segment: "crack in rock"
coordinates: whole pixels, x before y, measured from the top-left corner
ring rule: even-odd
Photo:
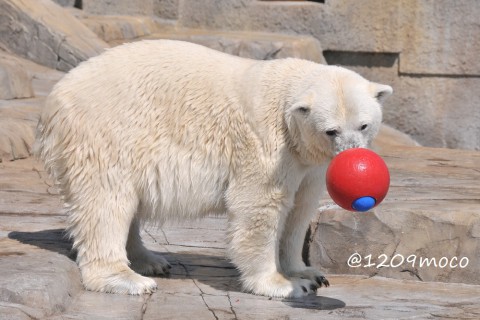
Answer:
[[[231,301],[230,293],[227,290],[227,296],[230,308],[231,311],[233,315],[235,320],[238,320],[238,318]]]
[[[191,276],[186,266],[181,262],[177,260],[177,263],[184,268],[185,272],[187,277],[192,280],[195,286],[196,286],[200,293],[200,295],[204,304],[206,307],[212,314],[216,320],[218,320],[219,319],[214,310],[210,307],[206,301],[204,296],[206,295],[197,283]]]

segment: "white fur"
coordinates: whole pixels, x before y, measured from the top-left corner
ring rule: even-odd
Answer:
[[[166,273],[169,266],[167,260],[146,251],[138,234],[141,223],[152,218],[160,222],[201,217],[211,213],[228,213],[229,255],[240,271],[244,289],[257,294],[279,297],[301,296],[314,292],[323,281],[320,273],[302,262],[301,251],[306,229],[316,210],[324,182],[324,167],[335,153],[350,147],[366,147],[377,132],[381,121],[381,109],[377,98],[391,93],[391,87],[371,83],[351,71],[338,67],[321,65],[298,59],[259,61],[238,58],[189,43],[163,40],[132,43],[111,49],[74,69],[57,84],[48,98],[38,126],[36,152],[62,188],[69,217],[69,230],[78,253],[78,262],[87,290],[136,294],[152,292],[156,286],[154,280],[140,276],[129,267],[146,275]],[[365,130],[359,130],[363,124],[369,125]]]

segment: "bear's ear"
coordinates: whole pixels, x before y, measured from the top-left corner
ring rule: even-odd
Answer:
[[[312,105],[314,101],[315,93],[312,91],[308,91],[296,102],[288,108],[288,113],[294,115],[308,116],[310,114],[311,108]]]
[[[309,114],[311,109],[309,105],[308,105],[304,102],[300,102],[295,104],[290,108],[290,112],[295,113],[301,115],[305,115],[305,116]]]
[[[387,97],[389,97],[393,92],[393,90],[391,86],[380,84],[375,83],[371,83],[370,85],[370,89],[373,95],[378,101],[378,102],[383,103]]]

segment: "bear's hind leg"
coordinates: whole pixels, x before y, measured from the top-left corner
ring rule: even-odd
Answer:
[[[74,240],[74,248],[78,250],[77,261],[81,271],[84,286],[89,290],[103,292],[117,293],[138,295],[155,291],[157,286],[154,280],[135,273],[128,265],[126,247],[129,229],[138,205],[138,198],[133,189],[125,185],[117,187],[110,185],[109,190],[105,190],[100,184],[94,186],[85,186],[74,194],[78,195],[66,199],[69,206],[70,233]]]
[[[140,222],[135,218],[131,224],[126,248],[131,268],[140,274],[149,276],[156,275],[164,275],[169,274],[169,270],[171,266],[165,258],[160,255],[155,254],[148,250],[143,244],[140,234]]]

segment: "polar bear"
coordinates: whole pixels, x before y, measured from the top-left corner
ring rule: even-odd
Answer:
[[[148,276],[168,273],[169,264],[163,257],[151,253],[143,246],[139,231],[143,223],[153,219],[160,222],[202,217],[212,213],[226,213],[228,217],[228,255],[239,270],[244,290],[260,295],[275,297],[299,297],[314,293],[321,285],[330,285],[322,274],[302,261],[301,251],[307,227],[316,210],[324,184],[325,165],[337,153],[350,147],[367,147],[377,132],[382,118],[381,101],[392,92],[391,87],[370,82],[353,72],[337,66],[328,66],[294,58],[260,61],[231,56],[199,45],[179,41],[151,40],[122,45],[84,62],[65,76],[53,89],[42,112],[37,131],[36,153],[61,187],[68,215],[69,233],[73,238],[84,286],[92,291],[135,294],[152,293],[156,288],[156,282]]]

